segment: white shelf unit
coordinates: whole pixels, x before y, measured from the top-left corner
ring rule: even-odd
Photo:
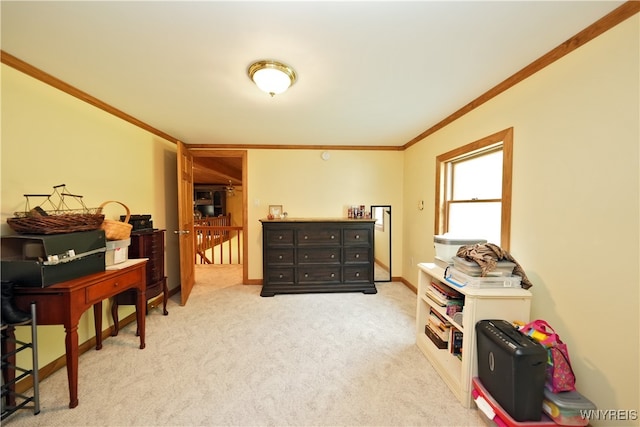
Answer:
[[[487,288],[466,286],[460,287],[451,284],[444,279],[444,269],[433,263],[419,263],[418,267],[419,271],[419,279],[417,297],[416,326],[416,344],[465,408],[471,408],[472,377],[477,376],[477,350],[475,325],[478,321],[486,319],[496,319],[529,321],[532,293],[522,288]],[[439,349],[424,332],[431,308],[435,309],[446,318],[457,329],[463,333],[462,357],[458,358],[450,352],[451,338],[446,349]],[[433,280],[464,295],[463,318],[461,325],[456,323],[452,317],[446,315],[446,310],[426,296],[426,291]]]

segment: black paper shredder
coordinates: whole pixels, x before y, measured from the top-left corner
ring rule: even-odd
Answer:
[[[482,320],[476,323],[478,364],[478,375],[484,387],[503,408],[517,421],[540,421],[542,414],[542,405],[546,372],[547,352],[546,348],[528,336],[521,333],[509,322],[505,320]]]

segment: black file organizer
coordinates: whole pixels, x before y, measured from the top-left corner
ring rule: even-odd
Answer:
[[[36,307],[35,303],[31,303],[31,320],[19,324],[5,325],[2,326],[2,354],[1,358],[2,374],[2,407],[1,420],[3,420],[11,415],[18,410],[23,409],[33,408],[35,416],[40,412],[39,397],[39,388],[38,365]],[[32,369],[25,369],[16,365],[16,355],[20,352],[30,348],[32,355]],[[16,383],[29,376],[32,376],[33,386],[33,394],[29,396],[16,392],[15,387]],[[15,339],[15,326],[31,326],[31,342],[29,343]]]

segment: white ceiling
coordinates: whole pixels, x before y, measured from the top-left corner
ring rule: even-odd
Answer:
[[[401,146],[625,2],[619,1],[499,1],[495,2],[425,1],[316,1],[251,2],[241,1],[105,2],[85,1],[1,1],[1,42],[2,50],[188,144]],[[271,98],[250,82],[245,69],[259,59],[275,59],[291,65],[298,73],[298,81],[284,94]]]

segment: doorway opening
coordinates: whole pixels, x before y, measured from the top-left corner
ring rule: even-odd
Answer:
[[[193,193],[194,237],[195,255],[194,264],[196,285],[219,288],[240,284],[247,283],[247,247],[246,230],[247,226],[246,179],[246,150],[217,150],[201,148],[189,149],[193,156]]]

